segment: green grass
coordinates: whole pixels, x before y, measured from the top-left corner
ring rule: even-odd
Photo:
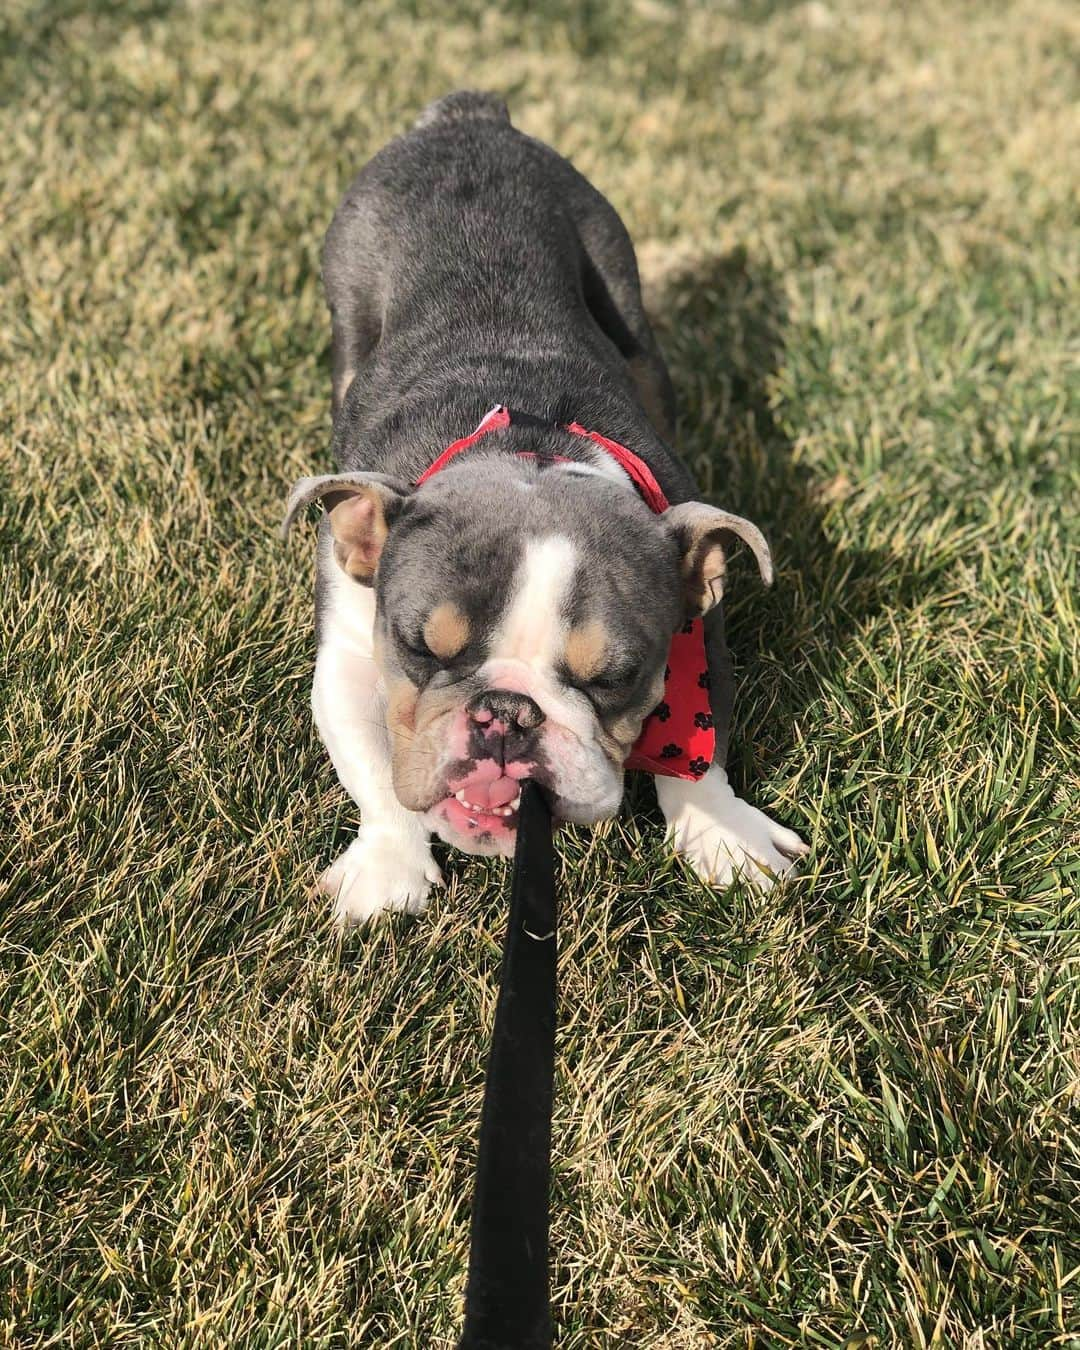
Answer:
[[[758,520],[775,544],[780,582],[764,600],[744,568],[730,628],[742,680],[731,770],[751,798],[814,841],[800,879],[766,899],[705,891],[666,852],[648,784],[631,786],[632,814],[561,840],[564,939],[555,1143],[554,1293],[562,1347],[1080,1347],[1080,964],[1077,545],[1079,541],[1077,12],[1066,0],[1020,4],[672,3],[361,5],[12,2],[0,22],[0,428],[4,709],[0,1046],[0,1342],[13,1346],[450,1346],[460,1313],[471,1170],[505,899],[505,865],[457,856],[430,915],[341,937],[309,885],[357,824],[309,725],[311,534],[283,548],[274,534],[289,482],[328,463],[328,331],[316,270],[320,236],[351,173],[430,98],[464,83],[501,89],[520,124],[566,151],[619,207],[634,237],[683,408],[681,447],[719,501]]]

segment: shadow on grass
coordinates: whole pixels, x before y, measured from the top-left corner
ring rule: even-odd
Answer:
[[[772,766],[783,764],[796,751],[796,728],[818,696],[822,666],[836,668],[850,659],[850,637],[882,608],[911,601],[896,590],[895,565],[875,551],[835,545],[824,527],[832,487],[798,460],[792,439],[778,419],[772,385],[784,362],[789,316],[779,278],[740,249],[679,264],[647,286],[647,303],[675,386],[679,409],[677,448],[693,472],[704,497],[754,520],[769,539],[777,565],[778,584],[764,592],[746,559],[736,559],[725,603],[728,640],[736,666],[737,691],[728,764],[735,787],[753,796],[753,784]],[[758,649],[769,659],[754,659]]]

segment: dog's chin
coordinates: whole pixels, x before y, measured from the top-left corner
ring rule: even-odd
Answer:
[[[516,838],[518,814],[516,809],[503,808],[496,812],[479,809],[462,803],[454,796],[447,796],[425,814],[425,825],[447,844],[469,853],[492,856],[513,856]]]

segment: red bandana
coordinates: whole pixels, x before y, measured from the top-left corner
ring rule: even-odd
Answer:
[[[665,675],[664,698],[645,720],[642,730],[625,767],[690,780],[701,779],[712,762],[715,740],[709,695],[709,680],[702,619],[691,620],[673,635]],[[574,422],[562,429],[590,440],[611,455],[632,480],[650,510],[659,515],[668,509],[669,502],[647,464],[625,447]],[[492,431],[515,424],[548,425],[532,417],[513,413],[502,404],[489,411],[471,434],[449,445],[415,481],[417,487],[445,467],[449,461]]]

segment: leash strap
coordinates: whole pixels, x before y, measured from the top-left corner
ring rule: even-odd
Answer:
[[[551,1136],[556,1008],[556,910],[551,817],[540,791],[532,782],[524,783],[519,813],[509,916],[481,1118],[477,1169],[472,1214],[464,1328],[457,1350],[550,1350],[553,1335],[549,1301],[548,1239]]]

